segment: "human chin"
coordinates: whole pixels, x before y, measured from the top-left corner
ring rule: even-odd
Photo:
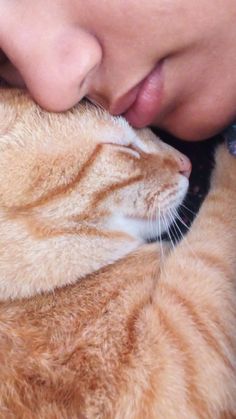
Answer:
[[[157,127],[167,132],[180,139],[190,141],[199,141],[207,139],[223,131],[223,129],[235,119],[236,115],[229,113],[223,113],[218,109],[213,109],[207,112],[203,109],[199,109],[198,111],[192,111],[184,108],[181,110],[177,110],[162,118],[158,117],[154,120],[152,126]]]
[[[192,121],[180,118],[175,119],[173,118],[172,120],[164,121],[161,123],[154,123],[153,126],[157,127],[182,140],[191,141],[198,141],[206,139],[214,135],[217,131],[213,129],[213,130],[206,127],[200,126]]]

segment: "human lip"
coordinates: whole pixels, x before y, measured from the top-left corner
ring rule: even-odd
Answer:
[[[140,86],[142,82],[139,82],[137,85],[128,91],[128,92],[115,102],[115,104],[110,107],[109,112],[113,115],[115,116],[123,114],[129,110],[136,100]]]
[[[114,109],[113,114],[122,114],[127,120],[130,124],[136,128],[141,128],[151,124],[156,116],[160,110],[163,94],[163,62],[159,62],[151,72],[126,95],[123,98],[116,106]]]
[[[153,121],[156,115],[159,113],[161,105],[163,93],[163,63],[158,63],[155,67],[142,82],[139,88],[136,99],[130,108],[124,113],[124,117],[127,119],[130,124],[136,128],[141,128],[145,126],[150,125]]]

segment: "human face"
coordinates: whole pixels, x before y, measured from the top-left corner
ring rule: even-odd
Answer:
[[[134,0],[56,0],[49,2],[45,0],[20,0],[16,2],[1,0],[0,35],[0,44],[3,52],[0,58],[0,75],[12,85],[26,86],[35,100],[44,108],[54,111],[62,111],[71,107],[85,96],[109,110],[113,114],[124,114],[130,123],[136,127],[155,125],[185,139],[199,139],[208,137],[221,129],[236,117],[236,24],[236,0],[148,0],[141,2]]]

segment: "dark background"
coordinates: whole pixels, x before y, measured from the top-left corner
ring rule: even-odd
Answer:
[[[189,157],[192,163],[192,172],[190,178],[190,184],[189,191],[185,200],[184,203],[189,210],[185,209],[181,210],[180,215],[186,225],[190,226],[194,218],[194,214],[198,212],[202,202],[208,191],[210,183],[210,178],[211,172],[214,166],[214,152],[217,144],[222,141],[222,136],[218,136],[204,141],[198,142],[180,141],[166,133],[155,129],[152,130],[165,141]],[[181,222],[177,221],[179,227],[182,233],[185,233],[187,229]],[[174,241],[177,235],[179,240],[181,234],[177,234],[178,230],[172,231],[172,237]]]

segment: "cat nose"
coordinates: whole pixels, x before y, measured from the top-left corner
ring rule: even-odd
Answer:
[[[192,165],[190,159],[186,156],[181,154],[178,159],[179,166],[179,170],[180,174],[181,174],[186,177],[189,178],[191,173],[192,167]]]

